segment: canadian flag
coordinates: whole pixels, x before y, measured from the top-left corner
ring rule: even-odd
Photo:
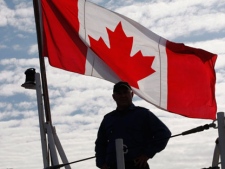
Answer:
[[[120,14],[116,13],[84,0],[40,0],[40,4],[39,11],[41,16],[40,23],[42,32],[41,36],[43,48],[43,56],[48,57],[50,64],[55,67],[85,75],[101,78],[114,83],[121,81],[127,81],[132,87],[135,94],[154,105],[170,112],[193,118],[215,119],[217,107],[215,97],[215,82],[216,80],[214,67],[217,55],[208,52],[201,49],[192,48],[187,46],[169,41],[157,35],[136,22]]]

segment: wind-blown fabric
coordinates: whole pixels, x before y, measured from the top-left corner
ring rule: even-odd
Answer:
[[[48,57],[50,64],[55,67],[80,74],[97,77],[115,83],[119,81],[127,81],[132,87],[134,93],[148,102],[164,110],[174,113],[193,118],[215,119],[217,109],[215,95],[215,84],[216,78],[214,68],[217,56],[207,51],[186,46],[182,44],[169,41],[152,32],[138,23],[120,14],[111,11],[90,2],[82,0],[40,0],[40,11],[41,18],[40,22],[42,31],[41,36],[43,48],[43,56]]]

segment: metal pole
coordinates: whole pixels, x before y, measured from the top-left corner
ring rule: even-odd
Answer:
[[[123,148],[123,139],[116,139],[116,154],[117,158],[116,156],[117,160],[117,169],[125,169],[124,155]]]
[[[56,147],[58,150],[58,152],[60,156],[63,163],[65,164],[69,163],[69,162],[64,151],[60,141],[58,137],[56,132],[54,132],[53,135]],[[65,168],[66,169],[71,169],[70,165],[66,165]],[[54,129],[55,131],[55,128]]]
[[[57,153],[55,143],[53,134],[53,130],[52,125],[47,123],[46,125],[47,129],[48,141],[51,155],[52,161],[52,166],[60,164],[59,163]]]
[[[44,114],[43,107],[42,94],[41,89],[40,74],[38,73],[35,74],[36,88],[37,102],[39,118],[40,132],[41,139],[42,151],[44,167],[45,168],[49,166],[49,163],[47,149],[46,130],[44,121]]]
[[[40,11],[40,7],[39,0],[33,0],[33,4],[35,20],[36,24],[37,39],[38,45],[39,55],[40,69],[42,82],[43,92],[44,103],[45,111],[46,121],[51,124],[52,124],[50,108],[49,99],[47,84],[46,72],[44,58],[42,55],[43,50],[42,49],[41,27],[40,23],[41,19],[41,16],[39,12]]]
[[[225,132],[224,117],[224,112],[221,112],[217,113],[218,128],[219,140],[220,158],[221,160],[221,168],[224,169],[225,169]]]
[[[215,146],[213,158],[212,163],[212,167],[217,167],[219,162],[220,155],[219,148],[219,142],[217,138],[216,143],[216,145]]]

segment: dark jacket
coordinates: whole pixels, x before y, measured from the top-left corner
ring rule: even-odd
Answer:
[[[96,164],[100,169],[104,163],[110,165],[116,163],[115,139],[122,138],[124,144],[128,149],[128,153],[125,154],[125,160],[132,160],[139,156],[139,155],[144,154],[151,158],[158,152],[159,152],[165,148],[170,137],[171,133],[169,129],[151,112],[147,108],[137,107],[132,104],[128,109],[122,112],[115,110],[105,115],[99,129],[97,138],[95,143],[96,145],[95,149],[96,153]]]

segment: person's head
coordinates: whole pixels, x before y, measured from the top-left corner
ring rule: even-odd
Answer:
[[[119,81],[121,82],[116,83],[114,86],[113,91],[113,95],[112,95],[117,105],[117,108],[120,110],[126,109],[128,107],[132,104],[133,92],[130,86],[127,82]]]

